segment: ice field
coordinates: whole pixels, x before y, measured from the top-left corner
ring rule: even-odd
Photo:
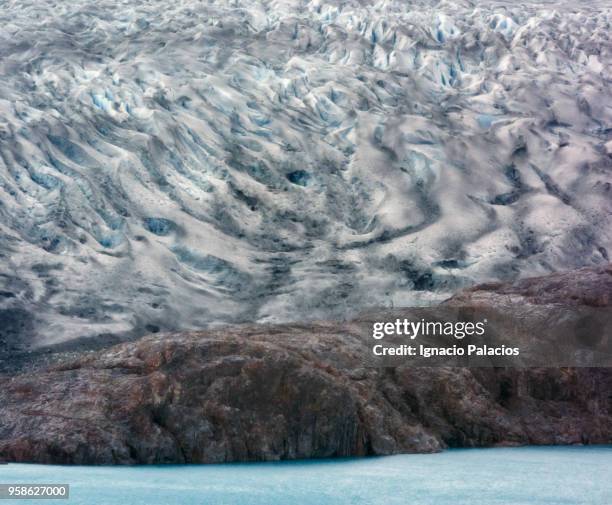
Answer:
[[[398,1],[129,0],[0,0],[0,340],[11,346],[57,342],[75,337],[108,334],[125,335],[243,321],[285,321],[343,317],[366,306],[428,304],[474,282],[510,279],[608,261],[612,248],[612,7],[609,2]]]

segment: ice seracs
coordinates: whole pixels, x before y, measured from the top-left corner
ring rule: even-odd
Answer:
[[[43,343],[74,337],[206,326],[213,323],[340,317],[363,306],[420,304],[444,297],[459,286],[485,280],[508,279],[607,261],[612,247],[612,185],[610,149],[612,127],[610,5],[602,1],[583,2],[425,1],[279,1],[241,0],[153,2],[130,6],[113,1],[79,0],[52,5],[12,0],[0,11],[0,290],[12,294],[0,300],[0,309],[31,315],[28,324],[3,326]]]

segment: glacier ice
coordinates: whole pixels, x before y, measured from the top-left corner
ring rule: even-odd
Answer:
[[[493,1],[223,0],[162,2],[2,0],[0,6],[0,337],[4,345],[45,344],[102,334],[123,335],[242,321],[286,321],[345,316],[363,307],[430,303],[474,282],[519,277],[607,261],[612,247],[612,8],[608,1]]]

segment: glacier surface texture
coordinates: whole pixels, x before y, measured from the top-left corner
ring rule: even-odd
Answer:
[[[49,344],[77,337],[136,334],[244,321],[297,321],[318,318],[342,318],[363,307],[428,304],[474,282],[504,280],[608,261],[612,250],[612,5],[606,1],[504,1],[229,0],[0,0],[0,341],[10,346]]]

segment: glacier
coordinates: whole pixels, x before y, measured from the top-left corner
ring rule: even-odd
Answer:
[[[609,1],[511,1],[221,0],[132,1],[122,0],[1,0],[0,5],[0,344],[16,348],[54,344],[81,337],[126,336],[228,323],[294,321],[346,317],[364,307],[426,305],[441,300],[460,287],[607,262],[612,248],[612,7]]]

